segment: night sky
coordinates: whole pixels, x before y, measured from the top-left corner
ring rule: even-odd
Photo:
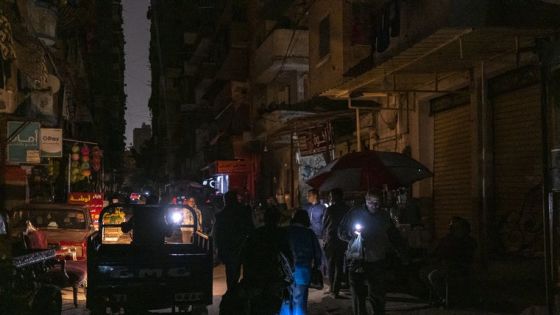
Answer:
[[[127,110],[125,116],[127,124],[126,129],[126,145],[129,146],[132,142],[132,134],[133,129],[141,126],[142,122],[151,123],[150,115],[148,107],[148,103],[151,91],[150,84],[149,45],[150,35],[149,30],[150,26],[146,16],[147,11],[149,4],[149,0],[123,0],[123,9],[125,44],[125,61],[126,65],[125,74],[125,92],[127,95]]]

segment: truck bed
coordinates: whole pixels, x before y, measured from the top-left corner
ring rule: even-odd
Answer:
[[[151,309],[167,307],[171,305],[208,305],[212,303],[212,285],[213,259],[211,241],[202,235],[196,235],[194,244],[163,244],[159,246],[147,247],[141,247],[129,244],[100,244],[94,234],[90,239],[91,244],[88,248],[88,278],[87,303],[89,308],[95,303],[102,303],[107,300],[114,304]]]

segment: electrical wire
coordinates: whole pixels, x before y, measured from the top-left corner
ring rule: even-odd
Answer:
[[[298,26],[308,13],[309,11],[316,1],[317,0],[312,0],[303,12],[302,16],[299,17],[296,21],[293,27],[292,32],[288,46],[282,60],[280,67],[276,73],[274,77],[271,82],[272,82],[276,81],[280,74],[282,73],[288,57],[291,53],[293,49],[294,46],[295,48],[294,42],[295,36],[298,30]]]

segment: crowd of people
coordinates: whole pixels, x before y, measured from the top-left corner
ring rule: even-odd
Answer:
[[[374,314],[385,314],[386,275],[395,257],[406,266],[410,261],[407,243],[396,226],[401,218],[405,221],[418,220],[418,212],[406,210],[407,204],[398,206],[398,216],[382,207],[383,196],[381,191],[369,191],[364,197],[364,203],[352,208],[345,203],[343,190],[333,189],[329,194],[328,207],[319,201],[319,192],[311,189],[306,197],[310,205],[305,209],[293,209],[291,219],[287,226],[281,224],[284,210],[271,200],[262,206],[264,226],[255,227],[254,212],[234,190],[224,194],[224,209],[217,213],[212,231],[220,260],[225,266],[227,282],[227,291],[220,306],[220,314],[298,314],[307,314],[308,295],[310,287],[321,288],[322,277],[327,278],[329,284],[324,293],[336,299],[351,298],[354,315],[368,314],[368,308],[373,309]],[[436,302],[445,298],[443,290],[451,273],[466,274],[472,263],[476,245],[470,235],[470,224],[464,219],[456,217],[451,220],[449,235],[445,237],[418,273]],[[345,286],[350,288],[350,298],[340,292]]]
[[[420,218],[419,211],[405,193],[401,194],[394,208],[386,207],[387,197],[380,191],[369,191],[363,197],[363,202],[351,207],[345,202],[343,190],[337,189],[329,190],[327,206],[319,200],[319,191],[313,189],[308,191],[306,208],[289,209],[271,198],[257,208],[263,215],[257,215],[257,211],[250,206],[246,195],[231,191],[224,194],[222,210],[209,212],[200,210],[194,197],[188,196],[179,202],[184,209],[182,217],[181,237],[183,243],[190,243],[194,230],[183,225],[196,225],[200,231],[212,234],[219,261],[225,266],[227,290],[220,305],[220,314],[260,314],[303,315],[308,313],[307,307],[310,288],[323,289],[323,278],[329,279],[325,294],[335,299],[351,299],[354,315],[369,314],[367,309],[372,309],[374,314],[385,314],[386,276],[397,265],[408,265],[411,260],[408,242],[397,227],[402,224],[418,224]],[[437,303],[447,303],[446,287],[450,278],[457,277],[463,280],[469,277],[476,245],[470,234],[470,223],[463,218],[455,217],[450,221],[449,232],[416,270],[417,279],[423,283],[432,300]],[[141,217],[126,223],[123,229],[142,223]],[[161,237],[169,237],[170,231],[162,231]]]

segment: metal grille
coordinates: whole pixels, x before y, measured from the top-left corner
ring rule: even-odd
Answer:
[[[454,216],[460,216],[472,222],[471,171],[472,167],[471,144],[470,106],[466,105],[454,108],[447,111],[435,113],[434,131],[434,218],[436,237],[442,237],[447,233],[449,220]]]

